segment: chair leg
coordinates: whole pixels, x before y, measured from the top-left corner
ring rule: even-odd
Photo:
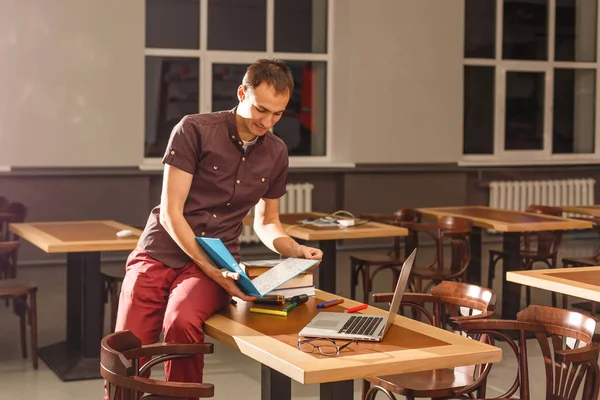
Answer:
[[[551,294],[551,301],[552,307],[557,307],[557,296],[556,292],[552,291]],[[551,258],[551,263],[550,268],[552,269],[556,269],[557,263],[557,257],[555,256]]]
[[[117,316],[118,310],[118,306],[120,287],[120,283],[112,281],[110,287],[110,314],[111,332],[115,331]]]
[[[496,256],[490,255],[488,271],[488,289],[492,289],[495,276],[495,268],[497,261],[501,258]]]
[[[32,358],[33,368],[37,370],[38,368],[38,357],[37,334],[37,313],[36,294],[35,290],[30,293],[29,319],[31,340],[31,354]]]
[[[23,358],[27,358],[27,354],[26,331],[26,319],[27,313],[25,309],[19,313],[20,325],[20,337],[22,354]],[[24,307],[26,307],[26,299],[24,299],[22,295],[19,300],[23,302],[24,304],[23,308]]]

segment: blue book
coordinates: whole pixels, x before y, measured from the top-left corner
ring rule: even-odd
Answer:
[[[239,274],[239,279],[235,281],[238,287],[247,295],[251,296],[262,297],[295,276],[313,266],[321,260],[311,260],[292,258],[288,258],[258,277],[252,281],[233,257],[226,247],[219,238],[214,238],[196,237],[197,242],[218,267]]]

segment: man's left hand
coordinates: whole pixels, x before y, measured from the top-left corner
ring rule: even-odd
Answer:
[[[300,254],[297,258],[302,258],[316,260],[322,260],[323,256],[323,252],[319,249],[302,245],[300,245],[299,248]]]

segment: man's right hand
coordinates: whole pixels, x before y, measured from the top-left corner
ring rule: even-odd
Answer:
[[[239,279],[239,274],[229,271],[225,269],[217,270],[217,268],[210,278],[212,279],[231,295],[239,298],[245,301],[253,301],[258,298],[254,296],[249,296],[243,293],[236,284],[235,281]]]

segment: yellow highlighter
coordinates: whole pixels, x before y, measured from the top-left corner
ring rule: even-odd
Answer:
[[[287,316],[287,312],[285,311],[276,310],[268,309],[258,308],[252,307],[254,308],[250,308],[250,312],[258,313],[275,315],[282,316]]]

